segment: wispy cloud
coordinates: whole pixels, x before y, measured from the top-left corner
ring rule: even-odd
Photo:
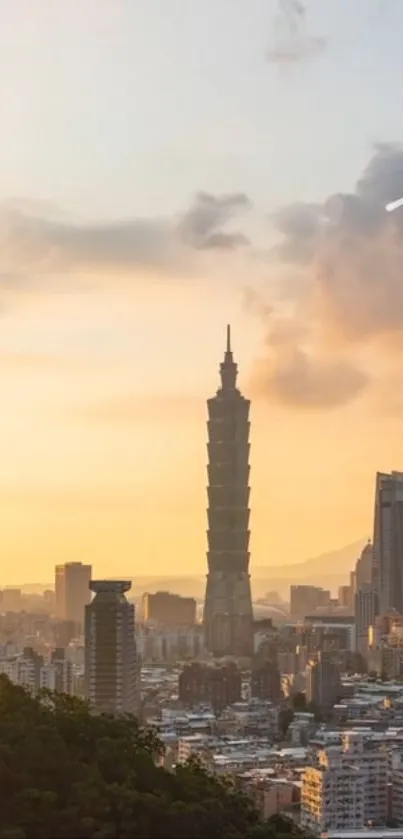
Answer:
[[[327,42],[324,37],[310,35],[307,31],[307,12],[306,5],[299,0],[279,0],[276,20],[274,26],[274,39],[266,54],[267,61],[280,67],[287,65],[300,63],[316,56],[325,49]]]
[[[242,194],[216,196],[202,192],[197,194],[188,210],[171,218],[149,218],[119,219],[104,223],[80,224],[35,211],[35,207],[6,205],[0,210],[0,282],[4,288],[11,287],[14,279],[21,285],[28,275],[32,279],[33,274],[73,274],[78,271],[111,273],[144,271],[148,269],[168,273],[192,269],[199,250],[228,251],[245,245],[247,241],[241,232],[230,228],[234,217],[248,210],[250,205],[247,197]]]

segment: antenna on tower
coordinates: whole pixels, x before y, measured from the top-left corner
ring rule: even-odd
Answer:
[[[226,349],[227,353],[231,353],[231,327],[229,323],[227,326],[227,344]]]

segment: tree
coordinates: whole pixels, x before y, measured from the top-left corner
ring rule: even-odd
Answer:
[[[2,676],[0,680],[0,839],[142,839],[227,839],[265,839],[303,837],[299,830],[286,820],[277,820],[275,825],[262,821],[248,798],[237,790],[232,783],[218,779],[193,761],[170,772],[158,765],[157,757],[162,751],[162,745],[152,730],[140,726],[135,718],[91,714],[86,703],[78,699],[46,692],[40,697],[34,697]]]

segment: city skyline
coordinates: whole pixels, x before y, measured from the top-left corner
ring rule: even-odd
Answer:
[[[269,61],[277,3],[253,0],[246,5],[208,0],[195,12],[193,4],[117,0],[64,5],[0,0],[6,33],[0,59],[3,79],[13,79],[4,94],[0,200],[1,278],[0,387],[2,410],[0,509],[3,543],[3,584],[50,581],[54,564],[75,561],[92,563],[97,577],[119,575],[205,573],[205,399],[215,385],[215,367],[226,322],[232,322],[242,374],[241,387],[253,401],[251,569],[301,561],[372,535],[373,474],[403,468],[400,352],[403,330],[400,282],[399,209],[386,214],[385,205],[403,195],[403,118],[392,97],[385,96],[403,67],[399,37],[403,7],[391,1],[380,15],[377,1],[359,0],[346,13],[340,0],[309,3],[308,34],[323,39],[323,50],[309,57],[296,49],[297,63],[284,69]]]

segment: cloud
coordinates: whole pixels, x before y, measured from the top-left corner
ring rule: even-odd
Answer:
[[[325,38],[307,34],[306,30],[307,18],[307,8],[300,0],[279,0],[277,18],[274,29],[274,43],[266,52],[267,61],[280,67],[286,65],[300,63],[314,57],[325,49],[327,43]]]
[[[309,347],[309,329],[302,318],[279,316],[274,309],[263,313],[266,327],[265,351],[262,357],[256,361],[252,374],[250,385],[254,395],[269,397],[289,407],[299,407],[307,409],[330,408],[346,404],[359,394],[368,382],[367,374],[343,357],[325,353],[318,354]]]
[[[250,201],[244,193],[236,193],[217,197],[206,192],[199,192],[192,207],[183,217],[180,227],[184,242],[197,249],[230,250],[248,244],[247,238],[240,232],[225,232],[221,229],[235,216],[250,209]]]
[[[271,257],[298,275],[299,282],[293,282],[286,305],[287,317],[272,303],[268,317],[263,318],[267,332],[265,361],[260,360],[253,374],[255,386],[268,393],[275,393],[286,402],[327,408],[349,401],[376,380],[377,366],[392,367],[400,360],[403,343],[403,209],[387,214],[384,204],[403,196],[403,146],[383,143],[375,146],[371,159],[356,183],[354,192],[332,195],[321,204],[299,202],[279,209],[270,219],[280,239]],[[288,342],[279,342],[273,338],[285,322],[287,326]],[[365,361],[371,353],[377,355],[373,370]]]
[[[227,226],[235,216],[249,208],[249,201],[244,194],[217,196],[199,192],[190,208],[181,216],[169,218],[133,219],[114,220],[106,223],[77,224],[45,213],[35,212],[35,206],[19,205],[5,204],[0,211],[0,274],[9,282],[14,273],[23,278],[26,273],[35,271],[48,274],[80,271],[109,272],[135,271],[141,269],[179,271],[194,264],[196,250],[229,251],[248,243],[242,233],[227,231]]]

